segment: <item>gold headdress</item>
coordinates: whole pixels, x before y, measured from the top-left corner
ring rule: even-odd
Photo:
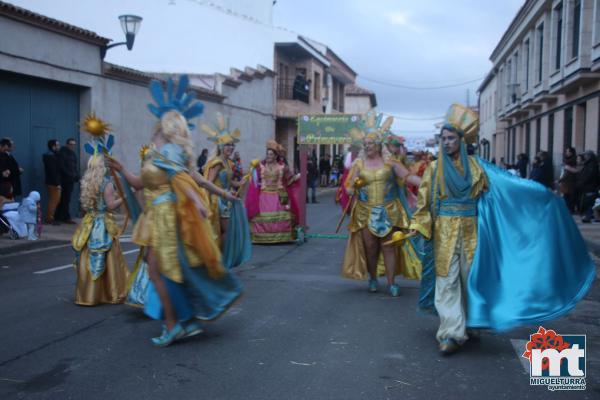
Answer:
[[[360,124],[360,128],[352,128],[349,133],[355,143],[361,142],[368,138],[373,140],[377,143],[383,143],[384,135],[388,133],[393,121],[393,117],[387,117],[383,123],[381,122],[383,118],[383,114],[376,114],[373,109],[364,115]]]
[[[456,131],[460,136],[464,138],[466,143],[471,143],[475,142],[478,129],[479,118],[478,113],[467,107],[456,103],[451,105],[447,112],[445,120],[444,127],[450,128]]]
[[[239,139],[242,133],[236,128],[233,132],[229,132],[226,121],[224,117],[221,113],[216,113],[217,124],[214,128],[204,123],[201,124],[201,129],[209,135],[208,140],[213,142],[220,146],[227,144],[239,142]]]

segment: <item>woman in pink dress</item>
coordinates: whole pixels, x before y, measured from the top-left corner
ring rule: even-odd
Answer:
[[[266,158],[260,162],[253,163],[252,177],[246,199],[246,206],[251,227],[252,242],[262,244],[289,242],[295,240],[295,228],[297,224],[298,210],[297,196],[298,192],[298,175],[294,175],[285,162],[283,147],[273,140],[268,140],[267,145]]]

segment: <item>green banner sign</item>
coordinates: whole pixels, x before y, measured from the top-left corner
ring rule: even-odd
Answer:
[[[316,115],[300,115],[298,118],[298,144],[352,144],[352,139],[349,132],[351,128],[358,127],[361,120],[361,116],[357,114],[320,114]]]

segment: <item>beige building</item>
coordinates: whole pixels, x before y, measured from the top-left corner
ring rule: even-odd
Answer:
[[[347,64],[325,45],[298,35],[296,41],[275,43],[275,67],[277,72],[276,99],[276,140],[287,148],[289,162],[297,167],[299,158],[297,140],[297,118],[299,114],[346,113],[345,104],[346,100],[345,91],[346,86],[354,83],[357,75]],[[333,156],[342,152],[342,146],[322,145],[313,148],[318,155],[327,153]]]
[[[480,146],[483,139],[489,142],[489,158],[495,157],[498,163],[502,158],[508,163],[515,163],[519,153],[527,153],[531,161],[538,151],[545,150],[552,155],[555,171],[559,169],[564,148],[572,145],[578,153],[587,150],[600,151],[599,131],[600,123],[600,0],[526,0],[491,55],[492,70],[479,89],[481,117]]]
[[[349,114],[363,114],[377,106],[377,102],[375,93],[367,89],[355,84],[350,84],[346,86],[345,95],[345,112]]]

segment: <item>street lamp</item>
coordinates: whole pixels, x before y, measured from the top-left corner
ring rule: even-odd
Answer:
[[[112,44],[101,48],[101,58],[104,59],[107,51],[111,48],[121,45],[126,45],[128,50],[132,50],[136,34],[138,33],[141,24],[142,18],[138,16],[134,15],[120,15],[119,18],[123,31],[126,37],[126,41]]]

